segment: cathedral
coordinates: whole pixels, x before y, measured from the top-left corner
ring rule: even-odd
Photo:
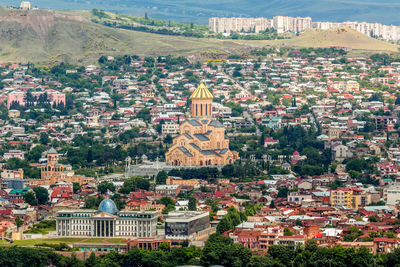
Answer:
[[[29,179],[30,184],[35,185],[50,185],[58,183],[56,182],[77,183],[82,184],[94,182],[93,178],[84,177],[79,175],[75,175],[71,165],[66,165],[59,163],[59,155],[57,151],[53,148],[52,148],[46,152],[47,163],[41,163],[41,179]]]
[[[203,83],[191,94],[191,117],[184,121],[179,128],[180,134],[173,141],[173,145],[165,155],[167,164],[175,166],[197,166],[220,165],[232,164],[238,157],[238,153],[229,150],[229,140],[225,133],[225,128],[219,121],[213,118],[212,113],[212,108],[213,96]]]

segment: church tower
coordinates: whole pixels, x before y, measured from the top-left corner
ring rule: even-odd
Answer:
[[[225,133],[225,129],[223,124],[212,116],[212,112],[213,96],[202,82],[197,89],[192,94],[190,98],[192,102],[191,107],[191,118],[189,118],[179,125],[179,135],[173,139],[173,144],[165,155],[166,164],[173,166],[221,166],[231,164],[240,157],[238,153],[229,149],[229,140]]]
[[[196,119],[211,118],[212,118],[212,108],[213,96],[203,83],[201,83],[197,89],[192,93],[191,97],[190,97],[192,102],[191,107],[192,118]]]
[[[47,163],[53,165],[57,164],[59,159],[58,152],[53,148],[51,148],[47,153]]]

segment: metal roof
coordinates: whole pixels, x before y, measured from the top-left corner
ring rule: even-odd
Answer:
[[[192,94],[190,98],[193,99],[213,99],[213,95],[211,93],[203,83],[201,83],[198,87]]]
[[[195,137],[201,141],[209,141],[209,138],[205,136],[202,134],[194,134]]]
[[[192,157],[193,155],[184,147],[181,146],[177,148],[182,151],[186,156]]]

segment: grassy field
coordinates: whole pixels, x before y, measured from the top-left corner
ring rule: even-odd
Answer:
[[[45,243],[50,244],[57,244],[62,243],[71,244],[75,243],[92,244],[103,244],[101,243],[108,244],[106,243],[115,244],[123,244],[123,238],[112,238],[108,239],[100,238],[53,238],[55,239],[50,238],[48,239],[43,238],[39,239],[31,239],[16,241],[13,242],[15,243],[9,243],[5,241],[4,242],[4,243],[0,241],[0,245],[5,245],[10,246],[14,245],[21,246],[34,246],[36,245]]]

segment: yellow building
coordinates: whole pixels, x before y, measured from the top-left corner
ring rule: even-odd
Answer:
[[[330,203],[332,207],[337,206],[344,206],[351,209],[358,209],[366,206],[371,203],[371,195],[364,192],[364,190],[356,188],[339,188],[335,190],[331,190]]]
[[[233,163],[238,157],[238,153],[229,150],[229,140],[225,135],[225,128],[219,121],[213,118],[212,113],[212,106],[213,96],[203,83],[193,92],[190,98],[192,102],[191,107],[191,118],[189,118],[180,125],[179,129],[180,135],[173,140],[173,145],[165,155],[167,164],[175,166],[193,166],[224,165]]]
[[[347,81],[346,85],[346,89],[347,91],[352,92],[359,91],[359,83],[356,81]]]
[[[70,165],[63,165],[58,162],[59,158],[58,153],[53,147],[47,153],[47,164],[42,164],[41,169],[41,179],[30,179],[29,182],[30,184],[39,185],[50,185],[55,184],[58,182],[77,183],[81,184],[93,182],[94,180],[93,178],[89,178],[81,176],[75,174]]]
[[[195,186],[199,184],[199,180],[197,179],[190,179],[186,180],[181,178],[175,177],[168,177],[166,180],[166,184],[169,185],[174,185],[191,186]]]

